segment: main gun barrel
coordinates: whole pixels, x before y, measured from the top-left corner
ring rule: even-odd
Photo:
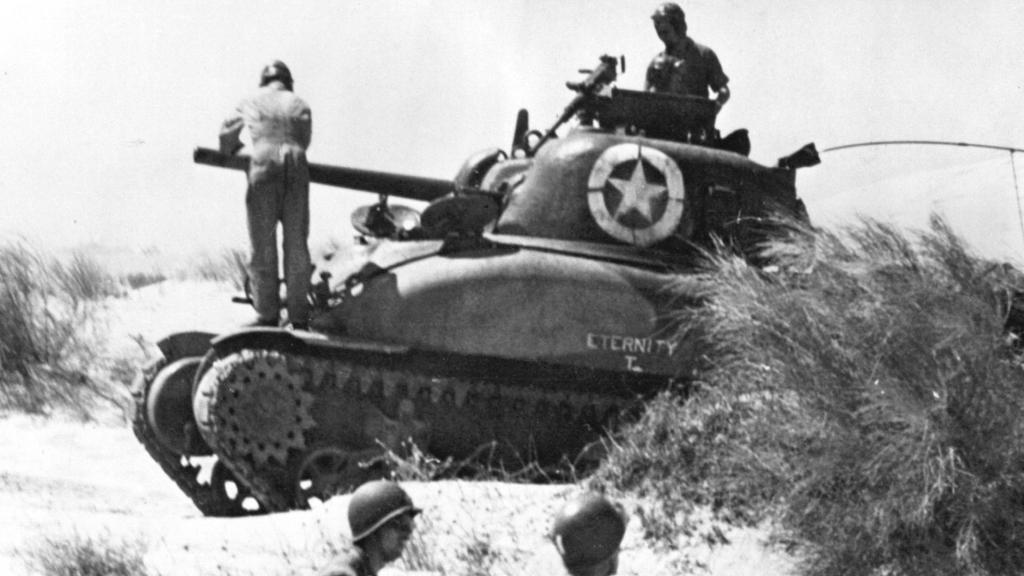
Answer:
[[[400,174],[313,163],[308,163],[311,182],[337,187],[383,194],[428,202],[452,192],[455,188],[454,181]],[[193,157],[194,163],[244,171],[248,170],[250,158],[246,155],[229,155],[210,148],[198,147],[194,149]]]

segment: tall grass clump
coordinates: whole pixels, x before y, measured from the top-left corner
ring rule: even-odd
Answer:
[[[38,411],[59,398],[69,399],[70,387],[62,384],[76,385],[85,380],[84,374],[73,366],[73,359],[81,355],[87,344],[83,338],[83,329],[94,316],[96,300],[108,292],[109,277],[83,256],[64,264],[22,244],[14,243],[0,246],[0,407]]]
[[[248,255],[246,251],[239,249],[226,249],[216,255],[204,254],[198,259],[194,267],[182,271],[182,276],[187,279],[197,279],[208,281],[230,283],[236,290],[244,290],[248,275]]]
[[[90,536],[74,532],[69,534],[49,536],[44,536],[22,549],[18,550],[18,555],[32,574],[43,576],[144,576],[149,573],[144,562],[146,544],[140,540],[122,540],[109,537]]]
[[[656,398],[643,417],[620,437],[598,478],[629,490],[660,498],[664,505],[644,513],[643,526],[650,537],[669,543],[686,525],[687,514],[695,503],[708,505],[727,518],[753,523],[769,516],[806,547],[804,573],[815,575],[922,574],[1018,574],[1024,562],[1024,367],[1019,349],[1004,329],[1013,290],[1024,290],[1019,271],[974,257],[942,219],[935,217],[926,232],[911,234],[878,222],[864,221],[841,236],[795,228],[765,246],[765,256],[776,264],[759,270],[724,252],[710,256],[708,272],[679,279],[677,291],[705,305],[679,311],[680,337],[691,343],[701,373],[688,398],[670,391]]]
[[[110,297],[122,295],[123,291],[119,281],[95,259],[80,251],[72,253],[66,262],[53,261],[50,266],[50,272],[58,288],[66,292],[71,298],[82,301],[97,301]]]

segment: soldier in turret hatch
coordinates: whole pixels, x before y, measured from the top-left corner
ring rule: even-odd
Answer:
[[[719,109],[729,100],[728,76],[724,72],[716,54],[713,50],[692,40],[687,34],[687,26],[684,12],[677,3],[664,3],[659,6],[651,16],[658,36],[665,45],[665,50],[657,55],[648,66],[644,90],[709,98],[709,89],[717,94],[714,100]]]

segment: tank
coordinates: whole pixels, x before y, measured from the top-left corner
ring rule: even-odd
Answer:
[[[751,160],[744,130],[723,138],[715,127],[716,104],[706,99],[624,90],[614,85],[620,61],[605,55],[582,81],[566,83],[574,95],[553,126],[533,131],[526,110],[518,114],[510,149],[492,148],[470,155],[451,181],[312,163],[312,181],[381,195],[351,215],[361,241],[351,253],[317,263],[310,297],[314,310],[309,330],[249,328],[226,334],[174,333],[158,343],[162,356],[144,369],[133,384],[135,434],[152,456],[204,514],[224,516],[295,509],[388,473],[397,455],[434,457],[459,474],[500,467],[511,475],[555,476],[589,471],[600,459],[602,439],[656,392],[694,378],[694,350],[672,318],[680,306],[700,303],[674,301],[666,287],[681,275],[695,270],[703,249],[722,241],[748,254],[779,215],[808,219],[795,189],[795,170],[818,162],[812,144],[768,167]],[[246,169],[248,158],[197,148],[196,162],[233,169]],[[392,196],[429,202],[421,212],[390,204]]]

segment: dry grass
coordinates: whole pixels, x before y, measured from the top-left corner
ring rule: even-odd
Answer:
[[[0,410],[36,413],[67,411],[86,420],[90,417],[89,410],[101,404],[122,404],[120,380],[130,380],[135,370],[118,359],[107,360],[100,357],[105,343],[102,326],[97,321],[110,299],[123,297],[129,290],[164,281],[170,273],[161,272],[154,262],[147,262],[148,271],[111,274],[99,259],[83,251],[75,251],[59,259],[24,243],[15,242],[0,246]],[[244,285],[244,268],[241,250],[226,250],[217,257],[199,256],[182,274],[191,279],[231,283],[240,291]]]
[[[776,265],[764,272],[726,255],[710,257],[708,274],[679,280],[679,292],[706,300],[705,307],[681,312],[682,335],[700,343],[705,365],[701,381],[688,400],[669,392],[654,401],[641,421],[623,434],[600,475],[601,481],[651,496],[664,503],[642,519],[651,538],[667,544],[689,528],[686,519],[694,504],[707,503],[732,522],[755,522],[767,515],[778,515],[787,534],[805,545],[805,574],[1015,574],[1024,563],[1024,410],[1024,364],[1005,331],[1007,288],[1024,289],[1016,273],[973,256],[941,219],[933,219],[931,230],[914,237],[878,222],[864,222],[842,237],[795,228],[766,249]]]
[[[183,279],[194,279],[227,283],[237,290],[244,290],[248,275],[247,268],[248,256],[245,250],[239,249],[226,249],[215,255],[205,254],[197,257],[195,264],[179,270],[177,276]]]
[[[83,359],[90,356],[91,343],[87,332],[100,301],[119,292],[115,280],[92,260],[80,253],[75,253],[67,263],[46,256],[22,243],[0,246],[0,408],[34,412],[44,412],[54,406],[76,406],[84,392],[95,392],[92,381],[87,374]]]
[[[98,301],[111,297],[123,295],[124,291],[119,281],[114,278],[97,260],[82,252],[78,251],[72,253],[66,262],[54,261],[49,266],[52,275],[58,287],[74,298],[85,301]]]
[[[107,535],[91,536],[74,531],[66,534],[44,536],[26,547],[16,552],[31,573],[41,576],[144,576],[151,573],[147,570],[144,560],[146,545],[142,540],[124,540]]]

